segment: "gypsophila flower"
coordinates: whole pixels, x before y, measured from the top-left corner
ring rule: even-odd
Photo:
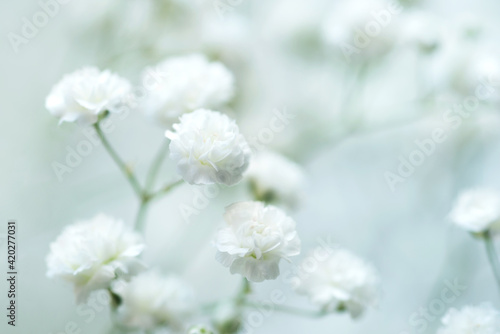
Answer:
[[[469,190],[461,193],[455,205],[449,215],[449,217],[452,222],[468,231],[476,233],[480,233],[490,229],[498,229],[500,222],[500,192],[492,189],[487,189],[486,188]]]
[[[217,108],[229,101],[234,92],[234,79],[232,74],[221,62],[209,62],[202,54],[193,54],[188,56],[168,58],[153,68],[147,68],[143,73],[143,82],[153,82],[152,88],[148,92],[141,108],[148,116],[152,117],[165,125],[169,126],[183,114],[201,108]]]
[[[166,137],[170,139],[170,158],[177,164],[177,171],[189,184],[212,184],[217,183],[229,185],[233,185],[242,179],[243,172],[247,169],[251,153],[249,145],[241,134],[234,120],[218,112],[203,109],[199,109],[193,112],[180,117],[180,123],[173,125],[174,132],[166,131]]]
[[[297,205],[300,200],[305,177],[302,168],[294,162],[276,153],[264,151],[255,155],[252,159],[246,175],[250,183],[253,192],[256,199],[262,201],[269,203],[275,202],[284,204],[290,207]]]
[[[437,334],[496,334],[500,332],[500,313],[489,304],[485,304],[478,306],[466,306],[459,310],[455,309],[450,309],[442,319],[441,321],[443,326],[437,331]]]
[[[127,229],[123,222],[103,214],[99,214],[91,220],[78,222],[65,228],[57,240],[50,245],[50,252],[47,257],[48,277],[59,277],[74,284],[74,289],[78,302],[84,302],[91,291],[110,287],[111,282],[118,276],[137,272],[142,266],[138,258],[144,248],[142,238],[137,234]]]
[[[323,309],[329,312],[347,310],[353,318],[360,316],[367,307],[375,305],[378,298],[378,275],[374,267],[348,251],[343,249],[331,249],[328,257],[318,263],[318,267],[295,278],[296,286],[293,286],[297,292],[308,296],[312,303],[319,305]],[[307,263],[305,263],[300,267],[307,267]],[[319,249],[314,252],[322,251]]]
[[[57,84],[53,88],[46,100],[46,107],[52,114],[60,119],[60,122],[76,122],[82,125],[87,125],[96,123],[100,115],[107,111],[112,112],[119,112],[119,104],[126,95],[130,93],[131,86],[128,81],[107,70],[101,71],[95,67],[85,67],[67,75]]]
[[[238,333],[243,325],[242,311],[235,301],[229,301],[218,304],[213,313],[212,319],[212,323],[214,327],[218,333]]]
[[[279,274],[279,263],[281,259],[288,259],[300,253],[300,240],[295,228],[295,222],[281,210],[273,206],[266,206],[260,202],[248,202],[235,203],[227,207],[224,217],[227,225],[217,232],[214,243],[217,249],[216,259],[225,266],[230,268],[232,274],[238,273],[254,282],[260,282],[266,280],[276,279]]]
[[[341,51],[343,58],[349,62],[352,60],[369,60],[383,56],[392,50],[397,41],[398,29],[397,15],[402,11],[402,6],[394,4],[389,4],[381,0],[342,0],[334,3],[328,16],[323,25],[322,34],[324,42],[328,45],[332,46],[336,51]],[[382,24],[378,22],[383,20]]]
[[[399,37],[402,43],[417,47],[418,50],[423,53],[429,53],[436,50],[442,42],[443,34],[439,18],[429,12],[420,10],[413,10],[406,13],[403,21],[402,19],[399,35]]]
[[[120,319],[122,323],[131,328],[144,329],[152,329],[161,326],[167,326],[177,330],[181,329],[184,321],[191,312],[194,302],[194,294],[192,289],[184,282],[178,278],[173,276],[164,277],[153,271],[143,273],[135,277],[127,284],[119,286],[113,290],[121,297],[121,304],[118,309]]]
[[[188,334],[213,334],[213,331],[211,330],[207,327],[203,325],[197,325],[189,330]]]

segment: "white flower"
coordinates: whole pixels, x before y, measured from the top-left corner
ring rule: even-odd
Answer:
[[[335,3],[323,26],[322,34],[325,42],[341,52],[348,61],[355,59],[365,60],[382,56],[389,52],[394,46],[397,40],[398,24],[395,19],[403,7],[395,7],[382,0],[343,0]]]
[[[218,304],[215,309],[212,316],[212,323],[217,332],[222,333],[238,333],[242,327],[243,323],[242,315],[242,311],[235,301],[229,301]]]
[[[227,226],[216,232],[215,245],[217,249],[216,259],[225,266],[230,268],[232,274],[238,273],[254,282],[260,282],[266,280],[276,279],[279,274],[279,263],[282,258],[287,260],[291,257],[300,254],[300,240],[295,228],[295,222],[282,211],[274,206],[265,206],[260,202],[240,202],[228,206],[224,216]]]
[[[209,62],[203,55],[194,54],[181,57],[175,57],[167,59],[153,68],[147,68],[143,73],[143,82],[152,82],[152,87],[147,94],[141,109],[147,114],[169,127],[181,114],[201,108],[217,108],[228,102],[233,95],[234,87],[234,79],[232,73],[222,64],[218,62]]]
[[[207,327],[203,325],[197,325],[189,330],[188,334],[213,334],[213,331],[211,330]]]
[[[449,217],[454,223],[468,231],[478,233],[483,232],[491,228],[496,229],[499,227],[500,221],[500,193],[495,190],[482,188],[484,189],[475,189],[466,191],[461,194],[460,195],[454,207],[449,215]]]
[[[180,117],[180,123],[172,125],[175,132],[167,131],[165,136],[170,139],[170,158],[176,162],[178,172],[189,184],[209,184],[220,183],[228,185],[233,185],[242,179],[242,175],[248,166],[251,152],[248,144],[240,133],[237,124],[227,116],[215,111],[199,109],[193,112]]]
[[[468,306],[464,307],[460,310],[454,309],[450,309],[442,319],[441,321],[443,325],[437,332],[437,334],[496,334],[500,332],[500,313],[489,304],[485,304],[478,306]]]
[[[53,87],[52,91],[46,99],[46,108],[55,116],[60,118],[60,122],[77,122],[82,125],[86,125],[96,123],[98,119],[105,111],[114,112],[119,112],[118,104],[123,97],[130,92],[130,85],[128,81],[107,70],[101,72],[96,67],[85,67],[63,77],[61,81]]]
[[[168,326],[172,328],[178,329],[182,328],[183,322],[190,313],[194,303],[194,294],[191,288],[178,278],[173,276],[164,277],[155,272],[145,272],[135,277],[127,284],[120,286],[114,290],[121,298],[121,304],[118,310],[121,321],[126,325],[133,328],[150,329],[160,326]]]
[[[250,183],[256,199],[267,202],[274,202],[283,203],[291,207],[295,206],[300,200],[301,195],[304,182],[304,173],[302,169],[299,165],[276,153],[264,151],[253,157],[246,175]]]
[[[47,257],[48,277],[59,277],[74,284],[74,287],[78,302],[83,302],[92,291],[109,287],[112,280],[122,274],[130,274],[141,268],[141,264],[137,258],[144,248],[141,237],[137,234],[128,230],[122,221],[100,214],[90,220],[78,222],[65,228],[57,240],[50,245],[50,252]]]
[[[329,249],[329,257],[320,259],[316,269],[311,272],[305,272],[295,278],[296,285],[294,287],[297,292],[308,296],[312,303],[320,306],[327,311],[343,310],[347,310],[353,318],[360,316],[368,306],[372,306],[377,302],[378,296],[378,286],[379,280],[378,275],[374,267],[348,251],[343,249]],[[317,254],[324,253],[324,249],[317,249],[312,253]],[[306,259],[301,267],[302,268],[307,268]]]
[[[443,33],[440,20],[430,12],[421,10],[413,10],[405,14],[405,16],[401,23],[401,28],[399,37],[402,43],[417,47],[421,52],[425,53],[433,51],[442,43]]]

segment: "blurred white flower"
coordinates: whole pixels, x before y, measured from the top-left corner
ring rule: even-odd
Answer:
[[[207,327],[203,325],[197,325],[189,330],[188,334],[213,334],[213,331],[211,330]]]
[[[495,91],[500,75],[500,50],[497,45],[480,33],[483,29],[480,18],[468,17],[463,19],[453,20],[446,24],[447,29],[443,29],[445,34],[435,56],[427,69],[431,80],[429,84],[435,85],[439,92],[456,94],[460,98],[471,98],[475,96],[482,102],[499,103],[499,94]]]
[[[437,332],[437,334],[497,334],[500,330],[500,313],[489,304],[486,304],[478,306],[465,306],[460,310],[454,309],[450,309],[442,319],[441,321],[443,325]]]
[[[397,39],[397,34],[399,27],[396,18],[398,14],[402,11],[401,5],[392,4],[381,0],[343,0],[335,3],[331,9],[330,13],[324,23],[322,31],[322,36],[325,43],[338,49],[349,62],[354,59],[361,60],[367,60],[380,57],[389,52],[394,46]]]
[[[303,170],[299,165],[283,156],[273,152],[267,151],[261,151],[253,157],[246,175],[251,185],[251,187],[257,200],[269,203],[276,202],[285,204],[290,207],[297,205],[300,200],[305,179]]]
[[[291,257],[300,254],[300,240],[295,228],[295,222],[281,210],[273,206],[266,206],[260,202],[248,202],[235,203],[227,207],[224,218],[228,225],[217,232],[214,243],[217,249],[216,259],[225,266],[230,268],[232,274],[238,273],[254,282],[276,279],[279,274],[279,263],[282,258],[287,260]]]
[[[348,251],[343,249],[331,249],[328,257],[319,263],[318,267],[314,271],[301,274],[296,280],[297,284],[294,288],[298,293],[306,295],[310,298],[311,302],[320,306],[325,310],[332,312],[338,310],[338,311],[347,310],[353,318],[360,316],[367,307],[375,305],[378,299],[378,288],[379,280],[377,272],[374,267]],[[317,252],[324,251],[318,249]],[[302,267],[307,267],[306,263]]]
[[[141,236],[127,229],[123,222],[103,214],[99,214],[91,220],[78,222],[65,228],[57,240],[50,245],[50,252],[46,259],[48,268],[47,277],[59,277],[74,284],[74,289],[78,302],[84,302],[91,291],[110,287],[111,282],[118,276],[124,274],[132,274],[141,269],[142,265],[138,258],[144,248]]]
[[[439,46],[442,41],[443,36],[442,35],[441,20],[430,12],[421,10],[413,10],[406,13],[403,20],[401,20],[400,40],[402,43],[417,47],[420,52],[427,53],[433,51]]]
[[[191,312],[194,304],[194,295],[193,290],[177,277],[172,276],[164,277],[153,271],[143,273],[135,277],[127,284],[121,286],[114,290],[121,298],[121,303],[118,309],[119,317],[124,324],[132,328],[149,329],[153,329],[160,326],[168,326],[175,329],[181,329],[183,326],[183,322]]]
[[[449,215],[451,221],[468,231],[476,233],[480,233],[492,228],[495,229],[499,227],[500,223],[500,192],[495,190],[482,188],[483,189],[478,189],[468,190],[461,193],[452,210]]]
[[[176,163],[178,172],[189,184],[210,184],[219,183],[229,185],[233,185],[241,180],[243,172],[248,168],[251,152],[249,145],[241,134],[235,121],[219,112],[203,109],[199,109],[191,113],[185,114],[179,118],[181,122],[173,125],[174,132],[166,131],[166,137],[170,139],[170,158]]]
[[[88,125],[98,122],[98,117],[106,111],[113,112],[119,112],[118,104],[130,91],[131,86],[128,81],[109,71],[110,70],[100,71],[95,67],[85,67],[63,77],[61,81],[54,86],[46,99],[46,108],[55,116],[60,118],[60,122],[76,122],[82,125]]]
[[[214,327],[218,333],[238,333],[243,326],[242,311],[235,301],[228,301],[219,304],[216,308],[213,313],[212,319],[212,323]]]
[[[147,68],[143,73],[143,82],[150,82],[153,78],[156,82],[149,91],[141,107],[145,114],[152,117],[165,125],[170,126],[181,114],[201,108],[216,108],[221,106],[233,96],[234,86],[234,79],[232,73],[222,64],[218,62],[210,62],[200,53],[186,56],[169,58],[152,68]]]

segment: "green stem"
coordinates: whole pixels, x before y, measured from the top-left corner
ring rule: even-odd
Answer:
[[[153,185],[156,178],[158,174],[158,172],[161,166],[168,151],[169,146],[169,142],[168,140],[164,140],[161,145],[159,150],[153,161],[146,177],[146,181],[145,186],[146,191],[149,191]]]
[[[328,312],[327,312],[323,310],[315,311],[317,310],[306,310],[294,307],[282,305],[276,305],[276,304],[272,306],[274,310],[277,311],[290,314],[302,316],[314,318],[317,318],[325,316]],[[249,302],[245,302],[244,304],[245,306],[255,308],[264,307],[264,306],[258,303]]]
[[[483,235],[487,253],[488,254],[488,258],[498,286],[500,290],[500,264],[498,256],[496,252],[493,240],[491,236],[491,232],[487,231]]]
[[[158,198],[166,194],[174,188],[184,182],[183,180],[179,180],[168,185],[159,190],[158,192],[150,194],[143,194],[141,197],[141,201],[139,207],[138,213],[137,213],[134,225],[135,229],[140,232],[144,232],[144,220],[150,201]]]
[[[251,286],[249,281],[245,278],[243,278],[242,285],[240,290],[238,294],[235,299],[236,303],[239,305],[244,305],[246,301],[246,297],[251,293]]]
[[[156,192],[153,193],[148,195],[147,200],[148,201],[159,198],[160,197],[166,194],[176,187],[184,183],[184,180],[182,179],[177,181],[176,181],[165,186]]]
[[[145,228],[144,223],[144,219],[146,215],[147,211],[148,201],[143,198],[140,203],[138,211],[135,219],[134,228],[135,230],[140,232],[143,233]]]
[[[102,131],[98,122],[93,125],[103,145],[114,161],[118,166],[128,180],[137,196],[140,198],[142,197],[142,190],[140,185],[138,181],[133,173],[122,160],[115,151],[112,147]]]

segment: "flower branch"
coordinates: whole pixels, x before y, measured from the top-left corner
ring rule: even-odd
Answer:
[[[499,260],[490,231],[486,231],[483,235],[485,245],[488,256],[488,259],[495,277],[497,284],[500,290],[500,264]]]
[[[102,130],[100,126],[99,122],[94,124],[94,128],[98,136],[106,150],[110,155],[114,161],[118,166],[129,182],[137,196],[140,198],[143,196],[143,193],[140,185],[137,179],[131,169],[126,165],[113,148],[107,139]]]

